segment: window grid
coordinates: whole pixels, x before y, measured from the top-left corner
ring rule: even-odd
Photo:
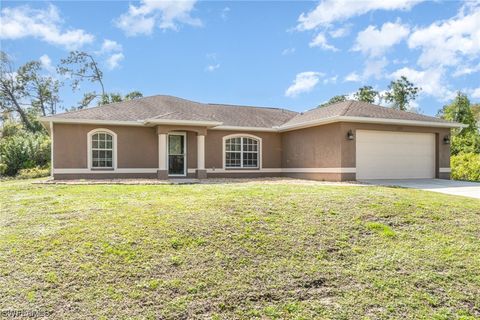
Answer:
[[[258,144],[258,140],[252,138],[244,137],[238,137],[234,138],[226,139],[225,146],[226,153],[225,166],[228,168],[258,168],[258,154],[259,150]]]
[[[92,168],[113,168],[113,138],[111,134],[100,132],[92,135]]]

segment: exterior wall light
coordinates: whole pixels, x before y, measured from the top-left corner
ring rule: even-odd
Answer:
[[[352,140],[354,139],[354,135],[352,131],[353,130],[349,130],[347,133],[347,138],[348,140]]]
[[[445,135],[444,139],[443,140],[444,144],[450,144],[450,136],[449,135]]]

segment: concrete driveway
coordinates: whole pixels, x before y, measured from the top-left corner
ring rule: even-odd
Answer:
[[[480,183],[449,180],[435,179],[419,179],[397,180],[391,179],[393,180],[363,180],[359,181],[369,184],[387,186],[396,186],[423,190],[455,195],[463,196],[480,199]]]

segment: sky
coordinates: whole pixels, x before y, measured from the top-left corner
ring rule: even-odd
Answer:
[[[467,94],[472,102],[480,102],[480,1],[463,1],[380,0],[368,1],[339,0],[303,1],[142,1],[38,1],[32,2],[2,1],[0,27],[1,50],[7,52],[17,67],[28,61],[37,60],[42,62],[45,74],[57,77],[54,67],[73,50],[83,50],[93,55],[103,71],[106,91],[125,94],[136,89],[145,95],[167,94],[201,102],[278,107],[299,111],[308,110],[339,94],[350,95],[363,85],[370,85],[380,92],[386,90],[389,82],[403,75],[423,89],[412,107],[425,114],[435,115],[440,108],[451,101],[459,89]],[[63,106],[69,108],[75,105],[85,91],[100,89],[96,85],[84,83],[76,93],[66,86],[62,91]]]

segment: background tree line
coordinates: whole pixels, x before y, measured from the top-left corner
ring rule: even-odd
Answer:
[[[7,53],[0,50],[0,175],[14,176],[19,173],[25,177],[48,175],[50,156],[50,140],[46,131],[38,120],[39,116],[53,115],[60,111],[68,110],[83,109],[95,104],[100,105],[143,97],[140,91],[133,91],[123,96],[119,93],[108,92],[104,83],[103,73],[94,57],[89,53],[81,51],[73,51],[65,58],[61,60],[54,73],[45,71],[40,61],[31,61],[15,68],[11,58]],[[84,82],[92,83],[98,90],[83,92],[83,96],[77,104],[70,108],[64,108],[60,90],[65,87],[77,92]]]
[[[407,111],[411,105],[410,105],[417,97],[422,88],[414,86],[405,76],[401,76],[398,80],[392,81],[388,86],[388,90],[383,94],[377,91],[371,86],[367,85],[359,88],[353,95],[353,99],[359,101],[370,103],[376,103],[380,104],[384,101],[390,104],[394,108],[404,111]],[[325,103],[318,106],[321,107],[335,103],[345,101],[348,99],[347,95],[336,95],[331,98]]]

